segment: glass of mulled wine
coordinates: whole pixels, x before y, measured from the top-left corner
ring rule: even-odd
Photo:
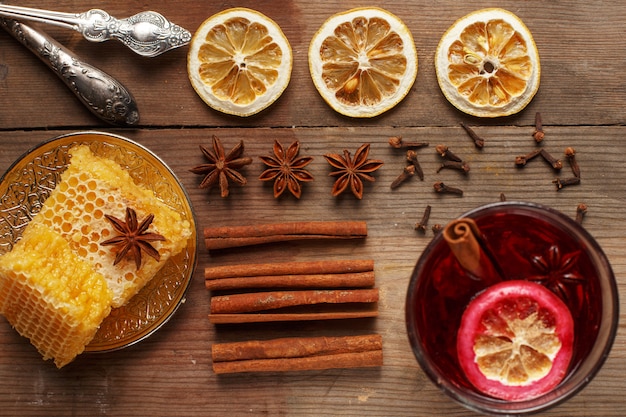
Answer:
[[[498,271],[498,276],[478,278],[463,268],[441,233],[434,237],[421,256],[413,272],[408,289],[406,303],[406,322],[409,341],[419,364],[432,381],[449,396],[469,409],[488,414],[529,414],[541,411],[560,403],[581,391],[599,370],[609,354],[617,330],[619,311],[617,286],[611,266],[599,245],[582,226],[557,210],[531,203],[503,202],[487,205],[473,210],[460,217],[472,219],[478,227],[488,256],[496,265],[487,271]],[[460,361],[457,345],[459,328],[468,305],[497,282],[510,281],[534,281],[559,296],[567,307],[573,320],[573,340],[570,360],[564,370],[564,376],[557,385],[546,392],[527,399],[508,400],[485,394],[472,383]]]

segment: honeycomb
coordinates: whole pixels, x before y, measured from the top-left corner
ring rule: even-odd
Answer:
[[[24,230],[22,237],[9,252],[0,257],[0,312],[22,336],[28,337],[45,359],[53,358],[59,368],[72,361],[94,337],[101,323],[113,308],[122,306],[150,280],[169,259],[182,251],[192,233],[190,223],[160,200],[149,190],[135,184],[129,173],[114,161],[94,155],[86,145],[70,148],[70,163],[56,187]],[[116,251],[114,247],[99,244],[117,234],[104,214],[124,220],[127,206],[136,211],[139,222],[152,213],[155,217],[148,231],[160,234],[165,237],[165,241],[151,242],[160,255],[160,261],[143,255],[141,267],[137,269],[133,258],[129,256],[114,266]]]
[[[186,245],[191,234],[190,223],[156,197],[151,191],[135,184],[129,173],[114,161],[96,156],[85,145],[70,149],[71,162],[68,168],[62,175],[61,181],[45,202],[40,212],[32,221],[47,225],[66,239],[78,256],[93,266],[94,270],[104,276],[113,292],[113,307],[119,307],[127,303],[158,271],[169,258],[179,253]],[[101,242],[118,234],[103,215],[108,214],[124,220],[127,206],[135,209],[139,222],[151,213],[155,216],[149,231],[163,235],[167,239],[162,242],[153,242],[153,246],[160,252],[160,262],[143,255],[141,268],[137,271],[133,257],[127,257],[114,267],[115,248],[110,246],[100,246]]]
[[[34,224],[26,228],[21,239],[11,251],[0,258],[0,311],[21,335],[27,337],[45,359],[54,358],[55,365],[60,368],[73,360],[85,347],[94,336],[101,322],[111,311],[112,294],[104,278],[76,255],[65,240],[45,226]]]

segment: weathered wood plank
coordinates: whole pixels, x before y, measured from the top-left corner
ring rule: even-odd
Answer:
[[[418,80],[407,97],[397,108],[372,120],[355,120],[339,116],[322,101],[310,79],[307,58],[309,40],[330,14],[363,4],[357,2],[255,1],[228,2],[102,1],[96,4],[78,0],[23,0],[20,5],[72,12],[99,7],[120,18],[151,8],[193,32],[204,19],[226,7],[241,6],[258,9],[277,21],[291,42],[295,57],[291,83],[281,98],[267,110],[247,120],[219,114],[200,102],[186,78],[186,47],[151,60],[135,56],[118,43],[91,44],[70,30],[39,25],[90,63],[114,75],[132,90],[140,105],[142,120],[139,129],[113,129],[94,118],[43,64],[8,35],[0,30],[0,172],[4,172],[16,158],[43,140],[76,130],[95,129],[122,134],[150,148],[173,169],[190,195],[200,227],[281,220],[367,220],[369,235],[365,242],[306,242],[219,251],[210,254],[200,245],[198,266],[185,303],[170,322],[150,338],[131,348],[103,355],[83,355],[61,372],[41,360],[37,352],[0,317],[0,415],[153,415],[170,416],[238,415],[475,416],[445,396],[427,379],[412,355],[405,330],[404,303],[406,289],[414,264],[433,235],[429,228],[424,236],[412,229],[427,204],[433,206],[429,225],[448,221],[473,208],[500,199],[532,201],[553,207],[573,217],[579,201],[590,207],[583,223],[604,249],[615,271],[620,292],[625,292],[626,260],[624,253],[626,186],[624,108],[626,104],[626,79],[622,67],[626,57],[626,6],[620,1],[501,2],[497,5],[517,13],[532,31],[542,59],[542,82],[538,93],[527,109],[515,116],[493,120],[472,119],[453,108],[439,92],[432,59],[441,35],[459,16],[493,3],[382,1],[376,3],[401,17],[412,31],[419,54]],[[269,260],[275,261],[374,258],[377,285],[380,289],[379,317],[374,320],[325,323],[214,326],[208,321],[209,293],[204,286],[203,267]],[[374,331],[383,335],[385,364],[381,369],[324,371],[262,375],[215,376],[210,369],[211,343],[290,336],[361,334]],[[606,364],[589,386],[575,397],[544,415],[548,416],[622,416],[624,411],[623,376],[626,372],[626,338],[623,323]],[[249,182],[244,188],[233,187],[229,199],[198,188],[200,178],[187,170],[203,160],[197,146],[208,143],[214,133],[229,147],[242,138],[254,162],[244,170]],[[286,145],[299,139],[302,153],[315,158],[308,168],[316,180],[305,185],[302,198],[273,198],[271,185],[257,180],[264,167],[258,156],[270,154],[274,138]],[[335,199],[329,194],[333,183],[323,153],[355,149],[364,142],[372,143],[371,156],[385,162],[359,202],[348,194]],[[583,183],[557,192],[552,181],[557,174],[539,159],[522,169],[514,167],[513,158],[537,147],[531,137],[535,111],[541,111],[547,136],[542,146],[561,157],[566,146],[576,147]],[[426,179],[413,178],[394,191],[388,187],[405,165],[404,154],[387,146],[387,137],[394,135],[431,142],[429,147],[417,151]],[[433,146],[444,142],[471,164],[468,176],[452,171],[436,172],[440,162]],[[438,179],[465,190],[464,197],[435,195],[431,185]],[[465,120],[488,142],[479,152],[457,124]]]
[[[39,26],[73,50],[86,61],[114,75],[133,92],[140,106],[141,124],[148,127],[181,126],[435,126],[455,125],[459,120],[473,120],[453,108],[439,91],[433,65],[433,57],[440,37],[455,20],[482,5],[445,2],[418,4],[409,2],[385,1],[378,3],[403,19],[414,36],[419,58],[418,78],[408,97],[395,109],[373,120],[350,119],[337,114],[324,103],[310,80],[307,56],[310,39],[325,19],[334,13],[359,4],[353,3],[317,2],[313,5],[305,1],[281,2],[259,2],[247,0],[236,5],[257,8],[278,22],[289,39],[294,53],[292,81],[284,94],[271,108],[251,118],[225,116],[207,107],[195,94],[186,76],[186,47],[151,60],[137,56],[115,41],[94,45],[75,32],[48,26]],[[621,109],[626,103],[621,65],[626,57],[626,41],[622,35],[626,27],[626,10],[620,2],[570,2],[523,3],[506,1],[499,5],[518,14],[532,31],[541,55],[542,81],[538,94],[526,110],[518,115],[482,123],[497,124],[532,125],[535,111],[546,112],[546,125],[608,125],[624,122]],[[106,126],[89,113],[46,67],[7,34],[1,31],[0,68],[0,125],[4,128],[44,128],[94,126]],[[193,31],[210,15],[232,5],[197,2],[177,3],[176,7],[166,2],[150,2],[150,8],[157,9],[179,24]],[[121,2],[101,1],[98,6],[118,16],[126,16],[145,7],[140,1]],[[69,12],[92,7],[83,1],[37,2],[30,0],[22,4]]]
[[[412,229],[427,203],[434,207],[430,223],[443,223],[476,206],[498,200],[503,191],[509,200],[517,199],[545,204],[574,216],[576,204],[584,200],[590,207],[584,224],[606,250],[623,290],[626,265],[622,249],[626,225],[623,215],[626,169],[621,160],[626,148],[623,127],[579,127],[546,129],[545,147],[558,155],[567,145],[577,148],[583,179],[581,185],[557,192],[551,182],[555,173],[539,159],[520,170],[513,165],[514,156],[535,147],[529,127],[476,127],[487,143],[482,151],[476,150],[463,131],[457,126],[446,128],[323,128],[142,130],[122,133],[150,148],[170,165],[190,194],[198,220],[198,227],[271,221],[277,219],[300,220],[365,219],[370,231],[365,242],[274,244],[262,247],[227,250],[209,254],[201,247],[198,267],[185,304],[169,324],[149,339],[132,348],[101,356],[84,355],[61,372],[41,361],[34,349],[3,321],[0,327],[0,343],[3,347],[0,364],[1,414],[16,415],[20,413],[66,415],[72,412],[83,413],[185,415],[265,413],[273,415],[310,415],[323,410],[325,414],[368,415],[423,415],[430,414],[471,415],[443,395],[424,376],[410,352],[404,325],[404,300],[407,282],[417,258],[433,234],[429,229],[424,237]],[[374,258],[377,284],[381,292],[380,317],[356,323],[309,323],[299,326],[281,324],[214,327],[208,322],[209,300],[202,273],[204,266],[256,262],[271,258],[276,261],[359,258]],[[343,370],[280,375],[215,377],[210,370],[210,343],[297,335],[357,334],[372,330],[383,335],[386,366],[378,370]],[[211,134],[219,134],[227,147],[242,138],[246,143],[246,154],[256,161],[245,170],[249,183],[244,188],[234,188],[229,199],[197,188],[200,179],[186,169],[203,161],[197,146],[208,141]],[[290,197],[274,200],[271,188],[256,179],[264,167],[257,156],[270,153],[273,138],[285,143],[299,139],[303,153],[315,158],[309,169],[316,181],[306,184],[300,201]],[[573,399],[545,415],[620,415],[623,409],[622,376],[626,371],[623,348],[624,336],[620,333],[608,362],[590,386]],[[332,179],[327,176],[330,168],[321,156],[326,152],[354,149],[366,141],[372,144],[371,156],[385,160],[375,183],[368,185],[362,202],[349,195],[334,199],[330,194]],[[432,145],[418,152],[426,175],[423,183],[415,178],[393,191],[388,186],[404,165],[403,155],[387,146],[387,136],[394,134],[429,140]],[[0,132],[0,169],[4,169],[28,148],[63,131]],[[472,164],[467,178],[454,171],[436,172],[439,162],[433,145],[444,142]],[[438,178],[465,189],[464,197],[434,195],[432,184]]]

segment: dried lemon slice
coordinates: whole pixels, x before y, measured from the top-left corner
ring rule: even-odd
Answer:
[[[312,79],[317,90],[327,103],[335,110],[344,115],[354,117],[373,117],[391,109],[407,95],[415,81],[417,73],[417,53],[411,33],[405,24],[397,17],[385,10],[378,8],[357,8],[333,15],[324,23],[314,36],[309,46],[309,67]]]
[[[540,81],[540,63],[538,51],[530,31],[519,18],[510,12],[502,9],[491,8],[477,11],[467,15],[457,21],[445,32],[438,46],[435,57],[436,73],[441,90],[450,103],[460,110],[471,115],[482,117],[498,117],[514,114],[526,107],[538,90]]]
[[[528,400],[544,394],[557,386],[566,375],[573,354],[574,332],[574,322],[568,307],[559,297],[542,285],[526,280],[507,280],[491,286],[471,300],[463,314],[457,336],[457,351],[460,366],[468,379],[477,389],[491,396],[510,401]]]
[[[289,42],[278,25],[268,17],[254,10],[243,8],[231,8],[214,15],[202,23],[191,40],[187,63],[189,80],[197,93],[210,107],[225,113],[241,116],[250,116],[266,108],[278,99],[290,81],[292,66],[292,52]]]

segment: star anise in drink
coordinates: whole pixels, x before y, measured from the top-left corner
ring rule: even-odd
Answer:
[[[284,191],[288,189],[292,195],[299,199],[301,197],[302,189],[300,182],[306,182],[313,181],[313,176],[303,168],[310,163],[313,159],[312,157],[298,157],[300,146],[299,141],[295,141],[286,149],[275,139],[273,147],[274,156],[261,156],[260,158],[268,168],[260,175],[259,180],[266,181],[274,180],[274,197],[278,198]]]
[[[575,303],[577,295],[577,288],[581,285],[585,283],[585,279],[578,270],[578,259],[581,254],[580,250],[565,254],[562,254],[560,248],[556,245],[552,245],[547,251],[546,255],[536,255],[531,258],[531,262],[537,274],[526,278],[529,280],[542,284],[557,295],[567,303]]]
[[[229,196],[229,180],[242,186],[248,183],[246,179],[238,170],[244,166],[252,163],[252,159],[248,157],[241,157],[244,150],[244,144],[241,140],[227,155],[220,140],[217,136],[213,135],[212,140],[212,144],[213,150],[201,145],[200,148],[208,163],[200,165],[190,169],[192,173],[205,176],[200,184],[200,188],[205,188],[210,190],[214,185],[219,184],[222,198]]]
[[[348,150],[343,150],[343,156],[336,154],[325,154],[324,157],[332,167],[337,169],[328,175],[337,177],[332,189],[332,195],[337,196],[343,192],[349,187],[354,195],[359,199],[362,199],[364,188],[363,180],[371,182],[376,180],[371,174],[383,165],[383,161],[374,159],[368,159],[370,148],[370,144],[363,144],[357,149],[353,160]]]
[[[142,262],[142,251],[156,260],[160,261],[160,253],[149,243],[156,241],[166,241],[165,237],[159,234],[146,231],[148,230],[154,218],[154,214],[149,214],[139,223],[137,219],[137,215],[135,210],[131,208],[127,208],[125,221],[117,218],[111,215],[105,214],[105,217],[119,234],[116,236],[100,243],[100,245],[105,246],[113,245],[117,247],[116,257],[113,264],[116,265],[126,256],[130,254],[134,259],[137,270],[139,270]]]

